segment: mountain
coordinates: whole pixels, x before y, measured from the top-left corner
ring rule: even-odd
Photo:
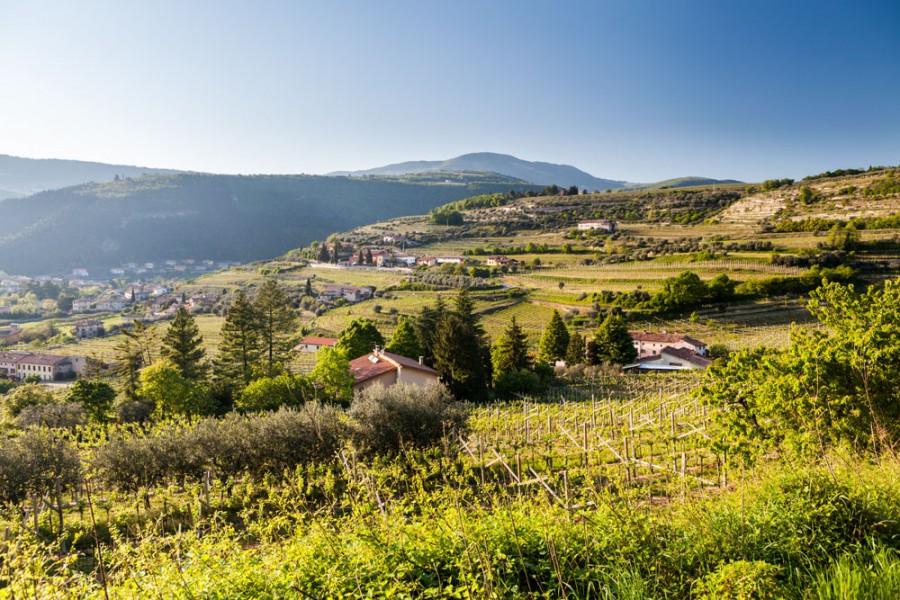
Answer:
[[[489,172],[501,174],[544,186],[554,184],[564,187],[575,186],[591,191],[596,190],[621,189],[627,186],[626,182],[594,177],[588,173],[569,165],[527,161],[509,155],[484,152],[467,154],[443,161],[414,161],[399,163],[361,171],[344,171],[332,173],[330,175],[344,175],[356,177],[370,175],[399,175],[417,173],[434,173],[444,171]]]
[[[446,173],[395,178],[357,178],[297,175],[271,176],[242,176],[185,173],[173,175],[149,175],[101,183],[91,183],[3,201],[0,222],[0,270],[20,274],[65,274],[78,267],[100,271],[129,262],[159,261],[184,258],[243,261],[273,257],[336,232],[398,216],[424,214],[436,206],[479,194],[540,189],[523,181],[495,174]]]
[[[70,160],[50,159],[33,159],[16,157],[7,155],[0,155],[0,201],[7,198],[27,196],[41,191],[57,189],[90,182],[112,181],[117,177],[135,177],[145,174],[174,174],[178,171]]]
[[[722,180],[693,176],[671,179],[648,184],[627,184],[627,189],[649,189],[672,188],[702,186],[711,185],[744,183],[740,181],[730,179]]]

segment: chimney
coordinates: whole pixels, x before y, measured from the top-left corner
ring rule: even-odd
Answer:
[[[418,363],[419,365],[423,365],[424,363],[424,358],[423,356],[419,356],[418,359]]]
[[[374,347],[374,354],[377,356],[379,353],[380,349],[378,344],[375,344]]]

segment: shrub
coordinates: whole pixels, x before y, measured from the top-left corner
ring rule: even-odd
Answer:
[[[777,579],[780,569],[776,566],[763,561],[749,561],[741,560],[725,564],[700,580],[694,588],[694,596],[700,600],[773,600],[785,597],[785,591]]]
[[[85,414],[79,403],[69,402],[64,403],[57,403],[41,404],[29,406],[21,411],[16,419],[16,423],[19,427],[26,428],[32,426],[38,426],[73,430],[85,422]]]
[[[354,422],[355,439],[363,451],[382,453],[396,452],[405,446],[423,447],[435,444],[442,438],[446,430],[462,428],[466,417],[444,385],[435,383],[424,387],[402,384],[386,387],[375,385],[365,389],[356,396],[348,413]]]
[[[29,407],[54,403],[56,399],[54,394],[40,385],[33,383],[28,383],[15,388],[5,395],[3,399],[5,411],[9,417],[15,418],[24,410]]]

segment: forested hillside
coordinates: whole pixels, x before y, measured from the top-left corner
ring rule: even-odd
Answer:
[[[436,177],[398,178],[351,178],[295,175],[277,176],[231,176],[196,174],[155,175],[73,187],[5,201],[0,226],[0,270],[23,274],[64,273],[76,267],[104,269],[131,261],[140,262],[184,258],[245,261],[273,257],[336,231],[398,216],[424,213],[439,205],[477,194],[537,189],[521,181],[498,175],[453,173]]]

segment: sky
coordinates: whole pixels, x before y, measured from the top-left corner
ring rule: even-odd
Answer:
[[[760,0],[476,0],[244,1],[0,0],[0,153],[35,158],[61,158],[222,173],[322,173],[369,168],[402,161],[447,159],[467,152],[500,152],[526,159],[573,165],[600,177],[641,183],[691,175],[748,180],[803,176],[832,169],[900,164],[900,1]]]

